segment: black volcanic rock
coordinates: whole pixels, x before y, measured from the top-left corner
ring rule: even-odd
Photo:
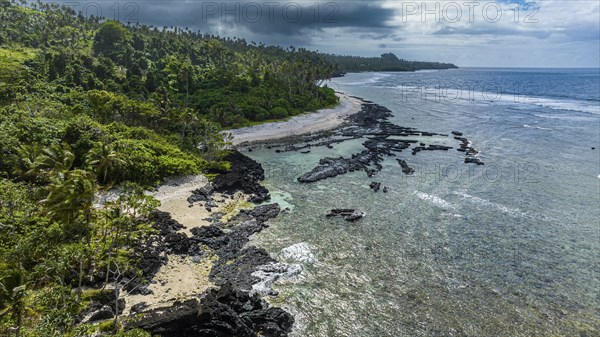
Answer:
[[[276,217],[280,213],[281,209],[278,204],[270,204],[258,206],[253,209],[249,211],[250,215],[259,222],[265,222]],[[243,210],[246,212],[248,210]]]
[[[448,137],[448,135],[418,130],[393,124],[388,119],[393,116],[390,110],[376,104],[365,102],[362,106],[361,111],[347,118],[348,123],[336,130],[309,137],[300,137],[306,143],[302,145],[287,145],[285,149],[301,149],[319,146],[331,147],[331,144],[338,143],[354,139],[366,139],[362,145],[366,148],[362,152],[354,154],[350,157],[326,158],[321,159],[316,167],[296,179],[302,183],[311,183],[359,170],[365,171],[368,177],[372,177],[382,170],[382,162],[386,156],[395,156],[412,147],[411,154],[416,155],[423,151],[449,151],[452,147],[440,145],[428,145],[423,141],[407,138],[413,136],[422,138],[435,136]],[[469,147],[468,139],[459,136],[461,132],[453,132],[454,138],[463,141],[460,151],[472,155],[476,154],[475,150]],[[403,167],[403,172],[409,176],[415,171],[407,165]]]
[[[478,165],[484,165],[484,164],[480,159],[472,157],[468,157],[463,161],[466,163],[472,163]]]
[[[410,175],[414,174],[415,170],[411,167],[409,166],[405,160],[397,159],[398,162],[402,168],[402,172],[406,175]]]
[[[359,161],[339,157],[341,158],[325,158],[320,160],[319,165],[310,172],[307,173],[298,178],[298,181],[302,183],[309,183],[337,176],[338,175],[357,170],[364,169],[364,165]]]
[[[248,157],[237,151],[234,151],[222,159],[231,163],[231,170],[216,177],[212,184],[214,191],[228,194],[232,194],[237,191],[241,191],[252,196],[251,201],[258,202],[270,199],[269,191],[259,183],[264,179],[264,170],[260,164]]]
[[[166,308],[159,308],[142,314],[124,323],[126,330],[140,328],[148,331],[153,335],[160,335],[164,337],[195,337],[216,336],[220,337],[233,336],[247,337],[270,336],[287,336],[293,326],[294,318],[288,313],[278,308],[272,308],[256,294],[252,296],[236,289],[226,283],[218,290],[212,289],[203,294],[200,299],[191,299]]]
[[[354,222],[364,217],[364,213],[353,209],[333,209],[325,216],[329,218],[336,217],[340,217],[347,221],[352,222]]]
[[[192,204],[196,202],[205,201],[211,201],[212,199],[211,195],[213,191],[213,188],[211,184],[207,184],[207,185],[200,188],[196,190],[192,191],[192,195],[187,199],[188,203]]]
[[[379,182],[372,182],[369,186],[374,192],[378,192],[379,191],[381,187],[381,183]]]

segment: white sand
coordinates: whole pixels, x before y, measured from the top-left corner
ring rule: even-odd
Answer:
[[[139,303],[145,302],[147,306],[145,310],[171,306],[178,300],[183,300],[198,296],[209,288],[214,286],[209,279],[209,274],[214,260],[206,257],[197,263],[193,262],[190,257],[182,257],[173,255],[169,255],[167,264],[162,266],[154,278],[152,283],[148,287],[153,293],[149,295],[127,295],[123,296],[126,302],[126,307],[123,313],[125,316],[129,315],[132,306]]]
[[[244,128],[225,131],[232,134],[233,138],[232,142],[234,146],[244,143],[253,143],[277,139],[281,139],[293,136],[332,129],[342,124],[347,117],[353,114],[360,112],[362,103],[360,99],[354,98],[342,93],[335,93],[340,99],[340,103],[336,107],[329,109],[323,109],[312,113],[296,116],[285,122],[268,123]]]
[[[213,262],[211,258],[205,257],[200,261],[193,262],[191,257],[183,257],[175,255],[167,255],[168,260],[167,264],[162,266],[154,277],[152,283],[147,286],[153,293],[149,295],[125,295],[126,307],[122,315],[129,315],[132,305],[144,302],[148,305],[145,310],[169,306],[180,300],[197,296],[201,294],[210,287],[214,286],[209,279],[209,275]],[[155,191],[146,193],[161,201],[159,210],[170,213],[171,217],[186,227],[182,232],[191,237],[191,229],[195,227],[206,226],[210,224],[205,218],[210,217],[210,213],[205,208],[197,205],[189,209],[187,199],[193,190],[203,187],[210,182],[204,175],[191,176],[169,179]]]
[[[191,192],[208,184],[208,180],[204,175],[193,176],[169,179],[166,183],[160,186],[158,190],[149,194],[158,199],[161,203],[159,210],[169,213],[173,219],[182,224],[186,228],[182,231],[191,237],[190,230],[195,227],[205,226],[210,225],[208,221],[202,220],[210,217],[210,213],[205,208],[198,205],[190,208],[187,199],[192,193]]]
[[[128,315],[132,306],[138,303],[144,302],[148,305],[147,309],[153,309],[172,305],[175,301],[194,297],[201,294],[207,289],[214,286],[209,279],[209,274],[216,256],[207,251],[204,257],[199,261],[194,262],[191,257],[183,257],[175,255],[167,255],[168,263],[160,268],[148,288],[153,292],[149,295],[126,295],[122,297],[126,300],[126,307],[123,314]],[[192,191],[202,187],[210,182],[205,176],[197,175],[170,179],[156,190],[148,193],[161,202],[159,210],[170,213],[172,218],[186,227],[180,231],[190,237],[192,228],[210,225],[210,221],[203,220],[212,216],[206,209],[197,203],[191,209],[187,200]],[[249,196],[242,193],[236,193],[232,199],[215,192],[213,199],[219,206],[212,211],[225,213],[225,219],[235,214],[245,207],[252,207],[246,201]]]

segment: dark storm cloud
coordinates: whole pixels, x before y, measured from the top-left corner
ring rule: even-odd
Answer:
[[[245,31],[260,35],[267,35],[302,36],[311,31],[321,31],[325,28],[346,27],[351,27],[367,29],[387,27],[387,23],[395,15],[394,11],[384,8],[377,2],[319,2],[309,1],[305,2],[287,1],[169,1],[163,2],[148,1],[137,3],[139,7],[139,22],[160,27],[165,26],[176,26],[207,31],[214,31],[216,27],[224,28],[234,31]]]
[[[404,40],[406,39],[396,34],[388,33],[364,33],[366,34],[361,34],[358,36],[362,39],[373,40],[391,40],[395,42],[399,42]]]

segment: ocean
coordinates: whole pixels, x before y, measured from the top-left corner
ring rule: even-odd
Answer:
[[[600,336],[600,247],[600,71],[596,69],[501,69],[467,68],[463,69],[401,73],[360,73],[334,79],[329,85],[339,91],[364,98],[391,109],[393,124],[441,134],[462,131],[479,153],[483,166],[463,164],[464,155],[457,151],[425,151],[413,156],[408,150],[398,155],[416,169],[412,177],[404,174],[393,156],[385,160],[381,172],[371,179],[363,172],[354,172],[310,184],[301,184],[296,179],[316,166],[321,158],[347,156],[361,151],[363,139],[348,141],[334,146],[313,148],[310,153],[280,152],[264,147],[245,153],[263,165],[273,201],[291,209],[274,220],[270,228],[255,236],[252,242],[278,257],[284,248],[304,242],[315,258],[303,263],[301,275],[279,281],[274,288],[280,295],[270,300],[296,315],[295,336]],[[366,212],[365,218],[353,223],[324,217],[333,208],[353,208]],[[368,185],[373,181],[381,182],[390,192],[373,192]],[[442,136],[427,141],[457,147]]]

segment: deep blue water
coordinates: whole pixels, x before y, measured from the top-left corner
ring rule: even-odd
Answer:
[[[401,155],[418,170],[413,177],[405,177],[394,159],[386,160],[382,172],[371,180],[361,171],[307,185],[296,183],[296,178],[316,165],[325,156],[347,156],[362,150],[360,139],[331,148],[313,148],[310,154],[280,153],[264,148],[248,153],[267,168],[267,184],[276,200],[292,209],[256,238],[257,243],[276,255],[284,248],[301,242],[309,244],[319,262],[305,265],[301,276],[277,284],[282,296],[274,300],[298,315],[297,336],[600,336],[599,270],[600,214],[600,72],[596,69],[471,69],[406,73],[360,73],[333,80],[332,87],[391,108],[395,124],[446,134],[453,130],[463,131],[487,165],[480,167],[463,165],[461,153],[453,151]],[[368,215],[355,225],[322,217],[329,209],[349,207],[364,210]],[[373,193],[368,186],[373,179],[391,188],[390,194]],[[456,145],[441,137],[427,142]]]

